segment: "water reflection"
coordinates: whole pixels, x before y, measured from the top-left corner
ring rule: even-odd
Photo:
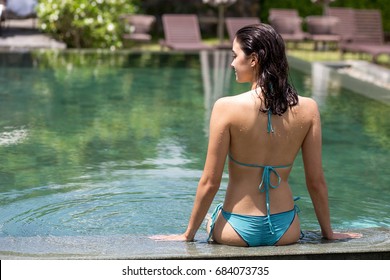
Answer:
[[[328,96],[330,88],[331,74],[331,68],[328,67],[322,63],[316,62],[315,61],[312,65],[311,80],[312,78],[312,98],[317,102],[320,107],[324,105],[325,105],[327,96]]]
[[[208,135],[208,123],[210,114],[213,106],[216,100],[221,97],[227,95],[230,91],[230,84],[231,80],[232,68],[230,65],[231,61],[231,51],[225,50],[216,50],[212,51],[201,51],[200,54],[201,69],[204,93],[204,101],[206,112],[206,116],[205,120],[207,123],[205,126],[205,131]]]

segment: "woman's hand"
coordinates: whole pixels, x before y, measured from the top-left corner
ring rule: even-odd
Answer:
[[[363,235],[360,233],[353,233],[349,232],[345,233],[333,232],[332,236],[328,237],[324,237],[327,239],[331,240],[348,239],[352,239],[361,238]]]
[[[189,242],[194,240],[188,238],[186,238],[188,237],[184,234],[180,234],[182,235],[155,235],[148,238],[152,239],[156,241],[178,241]]]

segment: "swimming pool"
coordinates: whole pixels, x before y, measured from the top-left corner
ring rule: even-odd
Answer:
[[[126,53],[84,52],[0,54],[0,237],[73,236],[110,236],[125,234],[137,236],[165,233],[179,233],[186,227],[198,181],[202,171],[207,146],[208,120],[213,102],[220,96],[234,94],[248,89],[247,85],[237,84],[229,68],[230,52],[191,54],[169,53]],[[328,184],[333,227],[340,230],[357,228],[390,227],[390,172],[388,166],[390,155],[390,106],[344,89],[332,81],[328,81],[325,92],[318,88],[319,81],[295,68],[291,70],[291,79],[301,95],[312,96],[318,100],[322,116],[323,130],[323,161]],[[318,226],[304,182],[302,162],[297,158],[290,179],[294,195],[300,196],[301,222],[304,230],[317,230]],[[221,188],[215,199],[214,205],[223,200],[227,178],[225,173]]]

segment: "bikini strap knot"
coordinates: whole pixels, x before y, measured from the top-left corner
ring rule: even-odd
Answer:
[[[264,165],[263,170],[262,180],[259,186],[259,191],[268,193],[267,192],[269,188],[270,187],[274,189],[275,189],[280,186],[281,178],[277,171],[275,170],[274,166],[265,166]],[[276,185],[272,185],[270,181],[270,178],[272,172],[275,176],[276,175],[278,181]]]

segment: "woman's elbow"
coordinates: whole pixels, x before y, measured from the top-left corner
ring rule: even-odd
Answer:
[[[327,185],[324,176],[319,176],[315,178],[307,178],[306,181],[307,188],[311,191],[316,191],[325,190],[327,189]]]
[[[199,183],[198,187],[203,189],[209,192],[217,192],[220,186],[221,181],[222,180],[209,177],[202,177],[199,182]]]

